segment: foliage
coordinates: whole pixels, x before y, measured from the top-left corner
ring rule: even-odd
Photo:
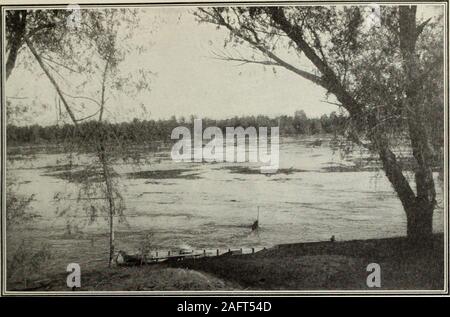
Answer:
[[[52,255],[49,245],[45,244],[38,247],[28,240],[23,239],[18,247],[10,254],[8,251],[7,266],[8,281],[18,281],[26,289],[28,282],[37,272],[41,268],[45,265]],[[34,195],[26,196],[18,194],[18,187],[13,181],[8,181],[6,189],[6,221],[7,231],[10,238],[18,239],[18,227],[30,222],[38,216],[30,212],[30,204],[34,199]]]
[[[432,167],[442,156],[443,144],[443,109],[444,105],[443,50],[444,39],[443,12],[425,20],[417,19],[417,6],[401,5],[397,6],[377,6],[381,11],[375,14],[370,6],[339,6],[225,7],[199,8],[196,14],[200,22],[210,23],[228,30],[230,36],[224,46],[250,46],[258,55],[234,57],[222,54],[222,59],[244,63],[254,63],[284,68],[326,89],[328,94],[332,94],[349,114],[351,121],[347,134],[350,140],[364,146],[378,155],[383,164],[383,169],[402,203],[407,219],[407,235],[416,243],[430,241],[432,233],[432,216],[436,201],[436,195]],[[401,151],[406,139],[414,159],[415,189],[410,183],[403,171],[396,152]],[[438,129],[431,127],[436,123],[428,121],[431,117],[437,120]],[[311,69],[300,65],[306,59]]]
[[[224,44],[225,49],[230,46],[234,49],[249,46],[253,49],[251,54],[239,53],[239,57],[222,53],[222,59],[232,62],[243,61],[285,68],[298,73],[303,77],[327,88],[329,94],[336,94],[330,81],[337,82],[358,104],[363,106],[364,115],[357,118],[360,122],[355,122],[347,128],[365,128],[360,138],[367,138],[371,132],[366,122],[368,116],[375,114],[385,133],[392,136],[391,141],[398,137],[402,138],[407,131],[404,112],[407,111],[402,102],[404,93],[405,81],[400,52],[398,6],[380,6],[381,26],[371,26],[367,24],[371,11],[369,6],[297,6],[276,8],[262,7],[238,7],[200,8],[196,13],[199,23],[210,23],[229,30],[229,37]],[[437,148],[443,145],[443,82],[442,78],[443,56],[443,30],[442,16],[437,16],[427,23],[417,43],[417,54],[420,58],[419,75],[423,84],[423,104],[433,108],[433,111],[424,111],[424,120],[434,123],[429,125],[432,134],[430,138]],[[298,65],[305,65],[306,51],[298,46],[294,32],[299,32],[304,43],[324,66],[322,70],[310,60],[307,68]],[[293,27],[290,33],[280,24],[281,19]],[[276,13],[283,17],[278,20],[275,17]],[[324,73],[325,67],[329,73]]]
[[[107,105],[110,98],[117,98],[116,93],[136,94],[141,91],[149,89],[149,71],[141,67],[136,75],[120,67],[125,58],[136,51],[143,52],[144,48],[138,44],[138,49],[130,40],[138,24],[137,9],[106,8],[101,10],[48,10],[26,10],[11,12],[7,17],[7,36],[13,45],[8,48],[7,77],[12,72],[20,47],[25,43],[31,54],[21,56],[25,66],[37,64],[56,90],[59,104],[64,106],[64,114],[60,111],[62,122],[68,117],[73,125],[70,136],[64,135],[65,140],[69,139],[66,149],[70,150],[69,157],[73,152],[86,151],[97,154],[94,162],[78,175],[82,177],[80,192],[80,197],[90,200],[93,196],[102,195],[103,199],[93,198],[84,209],[89,212],[91,220],[97,216],[99,211],[105,211],[110,222],[110,260],[114,251],[114,217],[123,218],[124,203],[114,179],[115,173],[110,164],[111,158],[108,154],[117,152],[124,145],[115,143],[114,133],[104,128],[109,125],[104,123],[104,113],[108,112]],[[91,175],[93,170],[102,177],[103,183],[92,182]],[[98,119],[80,127],[81,123],[94,117]],[[18,112],[10,100],[9,107],[12,113]],[[15,32],[18,19],[21,24],[21,32]],[[69,19],[71,14],[75,14],[79,17],[73,21]],[[39,138],[35,126],[33,140]],[[58,214],[66,215],[68,209],[64,209]],[[104,203],[108,206],[97,205],[97,201]],[[68,226],[72,225],[69,218]]]
[[[140,243],[138,251],[139,258],[140,256],[141,265],[146,262],[148,254],[152,251],[153,247],[152,243],[153,233],[147,233]]]
[[[34,195],[27,196],[18,194],[17,186],[12,181],[8,181],[6,188],[6,219],[8,228],[11,228],[12,226],[22,224],[30,221],[37,216],[29,211],[29,207],[30,203],[34,200]]]
[[[131,122],[113,123],[99,123],[95,121],[85,122],[80,125],[84,132],[84,136],[77,136],[73,125],[67,124],[63,125],[41,126],[37,125],[27,126],[21,126],[7,125],[7,141],[9,145],[34,144],[64,144],[75,138],[81,138],[86,149],[92,149],[92,140],[103,138],[117,144],[129,143],[136,144],[151,144],[155,141],[170,142],[171,131],[178,126],[185,126],[193,130],[193,118],[187,120],[183,117],[161,120],[143,120],[135,119]],[[324,115],[319,118],[308,118],[302,110],[295,112],[294,116],[283,115],[272,118],[262,115],[237,117],[216,120],[203,118],[203,126],[218,126],[223,132],[228,127],[270,127],[279,126],[281,135],[287,136],[294,135],[306,135],[326,133],[341,134],[345,128],[346,123],[348,119],[345,115],[334,112],[329,115]]]
[[[53,256],[49,244],[42,244],[38,246],[28,240],[24,239],[11,256],[8,256],[7,267],[8,278],[9,282],[18,281],[24,288],[28,288],[28,283],[38,272],[43,267],[44,267]]]

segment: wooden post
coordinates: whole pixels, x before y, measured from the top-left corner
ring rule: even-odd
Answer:
[[[219,256],[219,249],[217,249],[217,256]]]
[[[168,256],[170,256],[170,249],[168,252]]]
[[[255,250],[254,246],[253,248],[252,246],[252,254],[254,254]]]
[[[204,248],[203,253],[205,257],[206,255],[206,250]]]

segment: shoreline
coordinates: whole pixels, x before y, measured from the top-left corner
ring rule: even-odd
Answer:
[[[285,290],[348,290],[359,289],[375,290],[367,287],[366,281],[369,274],[366,267],[371,263],[380,264],[382,281],[380,289],[422,289],[433,289],[442,290],[444,286],[444,233],[433,234],[432,246],[424,248],[411,246],[406,237],[328,242],[316,242],[284,244],[250,255],[245,255],[238,258],[224,255],[221,259],[213,258],[183,261],[172,265],[206,272],[230,281],[238,282],[242,287],[252,289]]]
[[[251,254],[237,255],[222,255],[215,257],[183,260],[149,265],[106,268],[82,271],[80,291],[111,291],[115,290],[132,291],[169,291],[173,290],[196,291],[289,290],[402,290],[444,290],[444,234],[438,233],[433,235],[432,243],[426,248],[413,248],[405,237],[328,242],[315,242],[283,244]],[[13,289],[19,291],[70,291],[66,284],[67,273],[63,272],[54,275],[51,279],[35,283],[31,282],[26,289]],[[365,282],[369,273],[366,266],[371,263],[378,263],[381,269],[381,288],[369,288]]]

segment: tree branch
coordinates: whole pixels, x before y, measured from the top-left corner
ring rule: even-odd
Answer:
[[[291,64],[286,62],[266,48],[261,44],[256,42],[252,39],[250,37],[246,36],[226,22],[224,18],[215,10],[217,16],[214,16],[219,23],[221,25],[225,27],[232,33],[247,42],[267,56],[278,64],[302,77],[311,81],[320,86],[324,87],[323,82],[321,77],[299,69]]]
[[[101,96],[100,108],[99,121],[101,122],[103,117],[105,101],[105,91],[106,87],[105,86],[106,82],[106,78],[109,66],[109,61],[110,63],[109,56],[108,55],[106,62],[104,70],[102,79]]]
[[[72,72],[81,73],[65,65],[55,61],[55,60],[52,59],[43,55],[41,55],[41,58],[44,60],[48,61],[64,68]]]
[[[242,63],[238,65],[250,64],[251,63],[255,64],[259,64],[267,66],[281,66],[281,65],[275,62],[269,61],[262,61],[245,59],[241,58],[225,57],[218,57],[214,59],[234,62],[240,62]]]
[[[270,7],[266,10],[275,23],[280,27],[305,55],[318,69],[322,75],[323,87],[333,93],[354,118],[362,118],[363,110],[363,106],[358,103],[346,90],[342,85],[333,71],[315,52],[303,38],[303,31],[296,25],[291,24],[287,19],[282,8],[278,7]]]
[[[95,103],[96,104],[100,107],[101,106],[99,102],[96,100],[92,98],[85,96],[73,96],[63,92],[63,94],[71,98],[76,99],[81,99],[88,100]]]
[[[47,76],[52,84],[55,88],[69,115],[76,128],[78,128],[78,123],[76,118],[65,98],[63,93],[53,77],[45,65],[40,56],[29,39],[25,36],[24,35],[24,40],[27,45],[44,72]]]

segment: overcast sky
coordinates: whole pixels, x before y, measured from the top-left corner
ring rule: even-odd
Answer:
[[[224,30],[217,30],[213,25],[197,23],[192,13],[193,8],[146,8],[141,10],[141,21],[135,41],[140,41],[149,48],[147,53],[127,59],[122,66],[130,70],[144,68],[155,73],[150,82],[151,91],[144,92],[135,98],[123,97],[108,101],[108,119],[117,122],[131,120],[136,117],[142,119],[154,119],[195,115],[199,117],[220,118],[244,115],[254,115],[263,114],[271,116],[282,114],[293,115],[296,110],[304,110],[308,116],[316,117],[337,110],[336,106],[324,102],[326,92],[321,88],[284,69],[278,68],[275,74],[271,68],[264,69],[261,65],[239,65],[213,58],[212,52],[222,49],[224,40],[229,34]],[[55,92],[50,83],[39,68],[32,72],[23,69],[19,65],[13,72],[6,86],[6,95],[24,98],[34,104],[34,110],[19,124],[56,124]],[[45,108],[39,106],[45,104]]]

